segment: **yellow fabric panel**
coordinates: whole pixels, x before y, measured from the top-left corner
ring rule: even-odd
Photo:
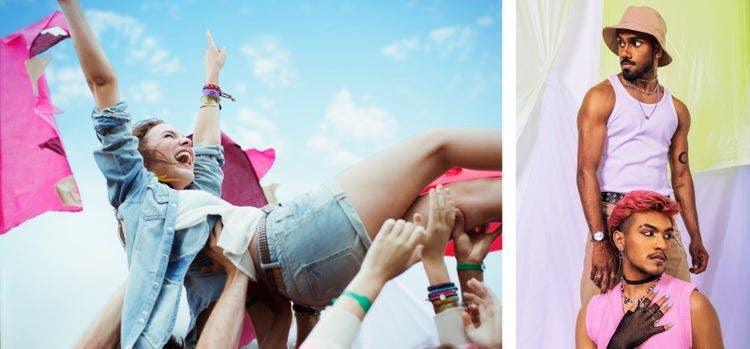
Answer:
[[[658,70],[659,81],[689,108],[692,120],[689,136],[690,162],[692,171],[716,169],[750,164],[750,1],[742,0],[711,2],[694,0],[688,1],[644,1],[606,0],[604,7],[604,26],[618,23],[628,5],[648,5],[660,12],[667,25],[666,46],[673,59],[672,63]],[[601,40],[600,74],[602,78],[620,71],[619,60]]]

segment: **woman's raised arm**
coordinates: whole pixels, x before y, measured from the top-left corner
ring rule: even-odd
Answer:
[[[194,143],[197,145],[213,145],[220,144],[221,136],[219,114],[219,73],[225,62],[226,58],[226,47],[217,48],[210,32],[207,28],[208,46],[205,53],[204,62],[206,73],[206,84],[204,87],[204,94],[201,100],[202,102],[196,122],[194,130]],[[207,93],[216,95],[207,95]]]
[[[77,0],[58,0],[67,22],[78,58],[85,76],[88,85],[94,97],[97,107],[101,109],[112,106],[118,102],[120,97],[115,73],[91,28],[85,18]]]

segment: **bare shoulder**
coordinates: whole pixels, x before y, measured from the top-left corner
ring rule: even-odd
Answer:
[[[672,96],[673,101],[678,117],[682,118],[685,117],[689,119],[690,117],[689,111],[686,105],[679,99],[673,95]]]
[[[609,80],[606,79],[590,88],[587,93],[585,99],[610,99],[614,102],[615,94],[614,89]]]
[[[690,299],[690,309],[692,315],[705,316],[709,312],[715,312],[715,311],[711,303],[706,296],[696,289],[692,291]]]
[[[615,94],[614,89],[608,80],[605,80],[590,88],[587,92],[582,103],[581,108],[579,112],[579,116],[595,116],[607,118],[614,108],[615,102]]]

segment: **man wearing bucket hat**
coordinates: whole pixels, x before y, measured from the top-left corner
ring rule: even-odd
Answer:
[[[581,282],[581,300],[584,306],[594,294],[606,292],[620,281],[615,255],[608,245],[605,229],[612,208],[627,193],[634,190],[649,190],[668,196],[673,194],[682,207],[682,217],[690,237],[689,249],[692,259],[692,267],[688,268],[684,250],[679,232],[675,232],[665,272],[685,281],[690,281],[690,273],[701,273],[707,268],[708,254],[703,245],[699,228],[693,183],[689,168],[687,137],[690,125],[690,116],[687,107],[658,82],[657,68],[672,63],[666,40],[667,24],[654,8],[629,6],[618,24],[603,28],[603,39],[608,48],[619,57],[621,73],[609,77],[589,90],[584,98],[577,120],[579,135],[577,181],[580,198],[588,225],[590,237],[587,242],[583,276]],[[670,168],[671,182],[667,177],[667,162]]]

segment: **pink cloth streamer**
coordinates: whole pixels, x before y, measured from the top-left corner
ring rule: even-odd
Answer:
[[[47,84],[42,71],[49,58],[36,56],[56,43],[69,37],[69,30],[61,12],[57,11],[36,23],[0,39],[0,199],[0,235],[25,221],[47,211],[81,211],[82,207],[79,192],[71,171],[53,115],[61,112],[51,102]]]
[[[268,203],[259,182],[272,166],[275,159],[275,152],[273,148],[262,151],[254,149],[243,150],[227,134],[221,133],[221,143],[224,148],[225,163],[222,169],[224,173],[224,179],[222,183],[222,198],[234,205],[261,207]],[[239,347],[249,344],[256,336],[253,326],[247,313],[245,313]]]
[[[456,182],[484,178],[502,178],[502,171],[486,171],[474,170],[456,167],[449,170],[443,175],[428,185],[420,194],[421,195],[427,194],[429,190],[440,184],[444,185]],[[490,247],[490,251],[502,250],[502,234],[496,239],[494,240]],[[455,256],[454,246],[454,242],[451,240],[446,247],[445,255]],[[492,222],[488,228],[488,232],[491,232],[498,228],[503,223],[499,222]]]

